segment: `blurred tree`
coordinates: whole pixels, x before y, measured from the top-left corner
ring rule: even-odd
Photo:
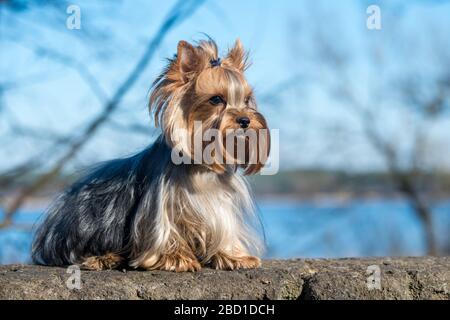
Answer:
[[[350,126],[348,121],[340,125],[342,130],[348,131],[347,139],[340,150],[350,146],[362,137],[383,163],[398,192],[408,200],[416,215],[423,226],[428,254],[435,255],[439,253],[433,226],[432,204],[434,200],[433,191],[437,184],[441,167],[439,156],[439,144],[436,138],[437,127],[441,129],[438,133],[439,138],[449,139],[450,130],[442,130],[442,122],[448,120],[450,108],[450,47],[444,39],[448,34],[440,34],[431,21],[422,28],[427,36],[423,37],[415,33],[410,33],[408,28],[402,24],[405,11],[401,15],[386,4],[382,9],[384,22],[383,29],[377,31],[365,30],[360,34],[349,35],[343,32],[351,33],[349,29],[344,29],[344,20],[335,13],[329,13],[316,7],[309,7],[308,16],[294,17],[289,23],[289,44],[296,59],[301,61],[301,68],[305,66],[304,77],[310,80],[312,86],[322,92],[357,120],[357,128]],[[360,7],[361,18],[365,13],[365,7]],[[332,152],[328,148],[327,157]]]
[[[12,218],[25,200],[59,175],[61,171],[77,154],[90,139],[105,125],[121,126],[113,121],[109,121],[113,114],[117,110],[125,96],[136,83],[153,57],[168,33],[183,21],[189,18],[205,0],[179,0],[174,4],[157,30],[153,31],[154,35],[148,42],[144,52],[137,60],[131,71],[125,75],[117,88],[113,90],[113,94],[109,95],[89,69],[87,65],[81,61],[72,52],[69,46],[65,52],[58,52],[51,48],[30,42],[26,35],[20,34],[20,29],[15,29],[12,36],[9,31],[3,31],[0,35],[0,41],[5,37],[32,48],[37,58],[48,59],[67,68],[75,70],[90,89],[93,96],[97,98],[102,105],[100,113],[90,118],[82,128],[67,136],[61,136],[46,129],[35,130],[18,125],[15,121],[9,121],[10,128],[14,134],[26,134],[34,137],[47,138],[51,141],[51,150],[55,149],[64,150],[61,154],[46,150],[34,157],[30,157],[20,164],[0,173],[0,186],[3,188],[8,186],[18,179],[25,176],[33,178],[23,182],[24,185],[13,199],[6,204],[4,219],[0,224],[0,228],[8,226],[12,223]],[[0,16],[7,11],[10,17],[19,19],[21,15],[33,10],[39,10],[49,19],[40,19],[39,23],[46,28],[55,28],[55,21],[60,21],[63,16],[61,12],[65,13],[68,3],[64,1],[27,1],[11,0],[0,2]],[[85,27],[81,29],[84,37],[94,41],[100,41],[102,34],[98,29]],[[0,82],[0,103],[3,95],[7,94],[7,89],[24,84],[19,79],[12,82]],[[140,133],[144,132],[148,134],[148,129],[133,123],[123,128],[129,131]],[[44,161],[53,163],[49,168],[42,172],[42,165]],[[87,46],[93,45],[91,41],[86,41],[81,44]],[[38,75],[36,81],[40,81],[44,75]],[[4,111],[4,106],[0,104],[0,111]],[[61,41],[70,41],[66,37]],[[115,5],[111,1],[109,5]]]

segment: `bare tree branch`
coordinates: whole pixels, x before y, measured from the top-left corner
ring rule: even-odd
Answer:
[[[401,193],[410,204],[418,218],[421,222],[424,230],[427,253],[434,256],[438,251],[432,220],[432,210],[429,200],[420,188],[420,177],[423,171],[420,165],[422,161],[424,146],[427,141],[427,128],[418,126],[412,134],[413,145],[409,162],[405,164],[400,145],[391,137],[385,137],[379,129],[376,113],[378,109],[373,101],[363,102],[362,97],[358,96],[360,89],[355,83],[352,73],[351,57],[353,52],[340,52],[336,46],[336,42],[324,31],[314,35],[314,57],[320,57],[316,62],[316,69],[322,68],[324,78],[318,86],[327,91],[332,100],[338,100],[356,116],[362,127],[364,137],[384,162],[390,177],[399,193]],[[450,75],[447,71],[441,79],[432,76],[427,83],[422,83],[423,77],[412,77],[408,73],[405,79],[391,78],[380,80],[385,81],[393,80],[394,84],[389,82],[388,88],[398,104],[406,106],[417,115],[424,125],[429,125],[432,120],[436,120],[443,115],[448,107],[450,95],[446,79],[450,79]],[[369,88],[370,99],[385,97],[388,93],[382,82],[377,81],[378,87]],[[375,78],[380,79],[380,71],[386,66],[380,65],[373,65],[377,73]],[[381,63],[376,58],[370,61]]]
[[[160,45],[166,36],[176,25],[189,17],[205,0],[191,1],[179,0],[170,11],[168,15],[152,39],[148,44],[144,53],[130,73],[121,84],[112,97],[105,105],[101,113],[91,121],[84,132],[77,138],[72,143],[60,159],[58,159],[51,169],[42,175],[33,183],[22,190],[20,194],[14,198],[12,202],[6,209],[4,219],[0,226],[0,228],[8,226],[11,224],[13,216],[27,198],[58,175],[67,162],[74,157],[77,153],[93,136],[96,132],[117,108],[125,95],[136,82],[139,78]]]

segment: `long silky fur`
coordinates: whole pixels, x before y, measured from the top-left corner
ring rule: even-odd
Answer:
[[[171,159],[172,146],[168,142],[167,119],[162,134],[150,147],[131,157],[113,160],[96,166],[84,177],[75,183],[56,199],[44,215],[45,219],[36,231],[32,247],[32,258],[35,263],[47,265],[66,265],[82,263],[88,257],[113,253],[122,256],[130,267],[160,268],[160,258],[184,248],[189,248],[201,263],[206,263],[218,252],[237,252],[241,255],[261,252],[260,236],[261,228],[247,184],[231,165],[221,175],[203,166],[186,164],[174,165]],[[173,110],[166,105],[173,99],[162,83],[167,80],[168,68],[155,83],[151,103],[156,106],[156,115]],[[213,55],[218,56],[215,44],[201,44],[213,50]]]
[[[99,256],[110,252],[117,253],[127,258],[130,266],[138,267],[143,262],[152,256],[156,259],[162,254],[174,249],[170,233],[176,232],[180,238],[189,241],[198,248],[202,260],[206,261],[225,244],[233,241],[252,252],[257,251],[260,246],[254,228],[259,223],[255,220],[253,203],[245,181],[239,175],[229,172],[221,176],[206,172],[193,166],[188,169],[172,164],[170,156],[171,151],[161,136],[151,147],[134,156],[124,159],[113,160],[93,169],[91,173],[73,185],[55,201],[46,214],[46,219],[37,230],[32,249],[32,258],[35,263],[47,265],[65,265],[81,263],[88,256]],[[194,224],[190,230],[179,230],[180,223],[177,219],[188,220],[184,225]],[[202,232],[208,231],[208,236],[203,236]]]

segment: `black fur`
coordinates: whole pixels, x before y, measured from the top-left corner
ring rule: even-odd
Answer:
[[[32,247],[32,258],[35,263],[49,265],[67,265],[81,262],[85,257],[102,255],[110,252],[129,256],[132,244],[131,234],[139,215],[149,215],[153,211],[147,206],[152,203],[148,198],[156,195],[158,180],[163,174],[170,160],[171,151],[161,136],[152,146],[129,158],[117,159],[104,163],[92,169],[89,174],[72,185],[61,195],[47,211],[45,220],[37,230]],[[149,223],[150,219],[141,219],[141,223]],[[144,228],[150,229],[152,225],[144,226]]]

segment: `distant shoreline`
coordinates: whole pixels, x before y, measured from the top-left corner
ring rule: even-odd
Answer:
[[[311,203],[330,203],[341,204],[350,203],[356,201],[378,201],[382,200],[387,201],[402,201],[407,199],[400,194],[390,195],[388,196],[374,193],[357,195],[344,192],[339,192],[329,193],[325,192],[323,193],[318,193],[310,196],[305,195],[287,194],[257,194],[253,197],[257,203],[283,202],[290,203],[297,203],[301,204],[306,202]],[[29,198],[22,207],[22,210],[28,211],[33,210],[45,210],[58,195],[56,192],[54,195],[36,196]],[[432,202],[443,202],[450,201],[450,196],[440,196],[434,198]],[[2,197],[2,206],[5,207],[12,197],[12,195]]]

